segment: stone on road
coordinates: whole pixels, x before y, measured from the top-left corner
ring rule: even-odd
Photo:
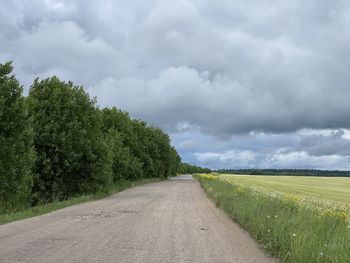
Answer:
[[[273,262],[274,260],[263,252],[252,238],[236,224],[232,222],[229,218],[208,199],[198,183],[190,176],[180,176],[173,179],[132,188],[105,199],[81,204],[55,211],[48,214],[0,226],[0,262],[100,262],[128,262],[132,263],[143,262],[155,263],[160,262],[196,262],[200,263],[211,262],[215,263],[226,262]]]

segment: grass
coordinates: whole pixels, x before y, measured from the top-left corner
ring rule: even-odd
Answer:
[[[16,212],[14,213],[0,214],[0,225],[23,219],[40,215],[48,213],[52,211],[60,209],[85,202],[90,201],[101,199],[129,188],[148,183],[160,181],[162,179],[156,178],[144,178],[134,181],[121,181],[117,184],[112,187],[106,192],[80,196],[78,197],[74,197],[64,201],[57,201],[29,208],[22,211]]]
[[[330,191],[323,195],[324,202],[313,202],[315,191],[311,190],[311,194],[304,190],[299,192],[304,195],[294,195],[295,191],[299,191],[296,183],[290,178],[283,184],[283,178],[273,178],[285,187],[281,189],[275,184],[269,184],[273,181],[263,182],[263,178],[257,180],[254,176],[251,180],[243,176],[237,177],[205,175],[196,176],[207,193],[231,218],[252,234],[263,247],[267,251],[278,258],[280,262],[306,263],[319,262],[350,262],[350,210],[346,203],[338,203],[339,196]],[[318,189],[317,184],[312,185],[318,181],[315,179],[310,181],[309,187]],[[303,188],[307,183],[307,178],[294,178],[294,181],[303,180]],[[288,183],[294,183],[290,186],[292,190],[288,189]],[[312,199],[304,198],[311,195]],[[254,184],[254,178],[258,183]],[[332,184],[330,189],[336,186]],[[277,193],[274,189],[280,190]],[[318,178],[323,182],[323,178]]]
[[[350,204],[350,178],[340,177],[319,177],[287,176],[250,176],[228,175],[221,176],[233,183],[248,186],[258,187],[266,190],[290,194],[317,199],[332,201],[336,201]]]

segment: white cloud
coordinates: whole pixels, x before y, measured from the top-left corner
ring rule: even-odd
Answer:
[[[346,131],[340,130],[329,130],[325,131],[319,130],[303,130],[296,133],[278,134],[254,133],[234,136],[229,139],[221,140],[212,136],[203,135],[197,132],[188,132],[171,134],[175,144],[185,161],[212,168],[290,168],[329,169],[350,169],[350,158],[349,154],[350,146],[350,140],[344,136]]]

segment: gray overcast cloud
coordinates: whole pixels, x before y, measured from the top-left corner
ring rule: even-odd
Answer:
[[[35,78],[57,75],[62,79],[84,85],[92,96],[97,96],[100,106],[116,106],[130,112],[133,117],[142,118],[167,130],[185,161],[214,168],[251,167],[350,169],[350,33],[350,2],[345,0],[290,0],[286,1],[268,0],[235,1],[183,0],[128,0],[81,1],[47,0],[1,0],[0,15],[0,61],[13,60],[16,74],[27,90]]]

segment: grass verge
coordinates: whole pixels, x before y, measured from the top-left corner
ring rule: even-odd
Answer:
[[[29,208],[22,211],[16,212],[14,213],[0,214],[0,225],[19,220],[40,215],[56,210],[85,202],[90,201],[101,199],[113,194],[117,193],[129,188],[145,184],[160,181],[162,180],[158,178],[144,178],[134,181],[121,181],[117,184],[112,187],[106,192],[87,195],[80,196],[78,197],[74,197],[64,201],[57,201]]]
[[[278,258],[280,262],[306,263],[319,262],[350,262],[350,217],[348,208],[337,206],[331,207],[328,202],[325,206],[311,202],[296,195],[280,194],[265,191],[247,186],[238,185],[217,176],[207,175],[195,175],[206,192],[216,203],[220,207],[235,221],[248,231],[263,247],[268,252]]]

